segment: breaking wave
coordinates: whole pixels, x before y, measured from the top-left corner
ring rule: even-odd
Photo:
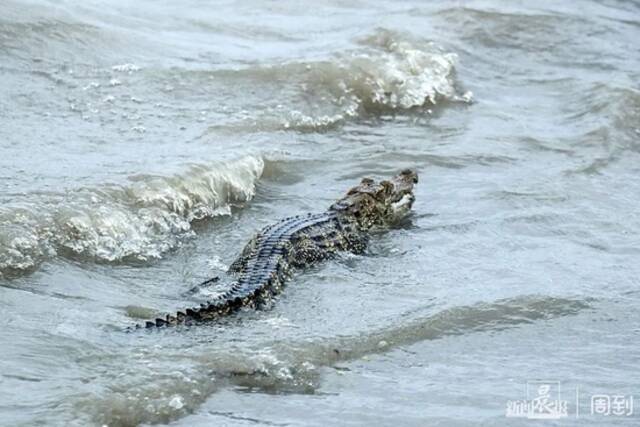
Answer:
[[[128,260],[143,261],[160,257],[165,252],[177,246],[184,239],[193,234],[191,223],[196,220],[229,214],[232,206],[248,201],[255,195],[255,185],[264,168],[262,157],[246,157],[232,162],[191,166],[185,173],[172,176],[138,176],[130,178],[130,184],[125,186],[106,186],[102,188],[87,188],[60,194],[31,194],[26,201],[13,201],[0,208],[0,276],[30,271],[38,266],[43,260],[59,255],[109,262]]]
[[[263,116],[258,119],[254,117],[230,124],[213,126],[216,131],[225,128],[272,130],[280,129],[307,132],[322,131],[337,127],[350,120],[405,112],[418,109],[427,114],[431,114],[431,108],[445,102],[471,103],[473,96],[471,92],[462,92],[456,80],[456,65],[458,58],[455,53],[446,52],[431,42],[406,40],[396,33],[386,30],[379,30],[372,35],[358,41],[358,49],[338,54],[326,60],[311,62],[296,62],[241,70],[221,71],[214,73],[224,79],[247,79],[260,81],[266,85],[282,86],[277,105],[269,107]]]

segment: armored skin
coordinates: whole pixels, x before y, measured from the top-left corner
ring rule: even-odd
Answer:
[[[270,303],[275,295],[279,294],[293,269],[301,269],[332,257],[339,251],[362,253],[366,247],[370,230],[388,228],[407,215],[415,199],[413,189],[418,180],[417,172],[411,170],[405,170],[391,179],[378,182],[366,177],[332,205],[324,213],[298,215],[284,219],[261,230],[246,246],[238,258],[231,265],[228,272],[236,278],[230,289],[215,299],[172,315],[146,322],[147,328],[181,324],[191,324],[211,320],[228,315],[244,308],[260,308]]]

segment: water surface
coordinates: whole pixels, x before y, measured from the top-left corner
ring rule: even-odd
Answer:
[[[640,7],[634,2],[540,2],[528,6],[511,2],[326,2],[312,6],[296,2],[100,2],[5,1],[0,6],[0,298],[3,313],[0,412],[3,425],[403,425],[529,425],[535,422],[504,417],[508,400],[524,399],[526,381],[560,381],[570,414],[557,425],[636,425],[638,415],[605,417],[589,414],[591,394],[640,395],[637,341],[639,337],[640,169]],[[342,257],[294,277],[271,311],[244,314],[212,325],[130,334],[121,332],[142,317],[193,305],[199,298],[186,292],[202,279],[221,274],[256,230],[284,216],[321,211],[363,176],[386,177],[410,166],[420,173],[413,215],[399,227],[374,237],[366,255]],[[575,387],[581,417],[576,418]]]

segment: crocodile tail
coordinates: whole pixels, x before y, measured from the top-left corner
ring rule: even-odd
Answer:
[[[148,328],[156,328],[168,326],[174,326],[184,324],[191,324],[220,317],[228,313],[231,306],[228,301],[222,300],[216,301],[208,301],[202,304],[198,307],[191,307],[181,311],[178,311],[174,314],[168,314],[164,317],[159,317],[153,320],[147,321],[143,324],[136,324],[135,329]]]
[[[191,307],[173,314],[168,314],[164,317],[160,317],[153,320],[147,321],[143,324],[136,324],[134,329],[155,328],[185,324],[187,325],[200,322],[212,320],[228,315],[238,310],[244,306],[255,306],[254,301],[250,298],[240,296],[236,284],[232,289],[226,292],[215,300],[200,304],[200,307]]]
[[[272,285],[278,282],[275,274],[260,286],[250,287],[238,282],[234,283],[230,289],[212,301],[208,301],[202,304],[198,307],[192,307],[182,311],[179,311],[174,315],[169,314],[164,317],[148,321],[144,325],[138,324],[133,328],[127,329],[128,332],[132,329],[155,328],[185,324],[186,325],[217,319],[231,314],[239,310],[244,307],[254,309],[262,306],[268,303],[276,292]]]

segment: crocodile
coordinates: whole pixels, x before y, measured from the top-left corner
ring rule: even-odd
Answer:
[[[341,250],[358,254],[366,249],[370,232],[387,228],[397,222],[409,213],[415,199],[413,189],[418,180],[417,172],[407,168],[391,179],[378,182],[370,178],[363,178],[359,184],[351,189],[324,212],[299,215],[286,218],[264,228],[253,237],[236,260],[230,265],[229,272],[235,279],[228,290],[213,300],[171,315],[146,322],[144,326],[136,325],[137,328],[151,328],[182,324],[193,324],[219,318],[244,309],[258,309],[267,307],[272,303],[274,296],[281,292],[286,280],[291,276],[292,271],[310,266],[332,257]]]

